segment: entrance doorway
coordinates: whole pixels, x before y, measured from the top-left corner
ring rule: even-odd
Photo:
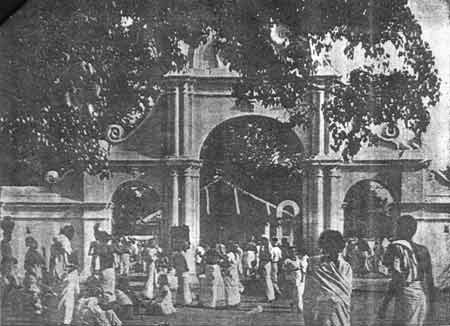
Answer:
[[[211,243],[218,242],[237,241],[241,243],[248,241],[252,236],[259,237],[264,234],[273,236],[277,235],[276,230],[281,222],[287,230],[287,224],[294,225],[293,219],[286,221],[287,215],[283,213],[282,219],[277,219],[275,206],[285,200],[300,201],[302,189],[301,172],[297,167],[297,163],[302,159],[303,147],[297,135],[287,126],[274,119],[258,116],[247,116],[228,120],[217,127],[211,132],[203,144],[200,156],[203,162],[201,173],[201,211],[200,230],[201,240]],[[286,235],[293,239],[297,237],[286,231]]]

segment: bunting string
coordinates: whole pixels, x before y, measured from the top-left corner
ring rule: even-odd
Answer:
[[[239,200],[238,195],[237,188],[233,188],[235,203],[236,208],[236,212],[239,216],[240,214]]]
[[[203,188],[205,189],[206,203],[206,212],[209,216],[210,214],[210,202],[209,191],[208,187]]]
[[[277,209],[277,205],[274,204],[256,195],[245,190],[226,180],[222,177],[217,177],[213,181],[202,187],[206,194],[207,202],[207,214],[210,209],[209,196],[209,190],[208,188],[217,183],[221,182],[229,186],[233,189],[237,214],[240,214],[240,208],[239,203],[238,192],[248,196],[253,199],[262,203],[265,204],[267,213],[269,216],[271,213],[271,208]],[[283,213],[293,217],[295,216],[289,211],[283,210]]]

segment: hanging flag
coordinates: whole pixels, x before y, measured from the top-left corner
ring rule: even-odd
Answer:
[[[268,202],[264,203],[266,204],[266,208],[267,214],[269,217],[271,214],[270,203]]]
[[[235,187],[233,187],[235,203],[236,208],[236,212],[239,216],[240,215],[240,211],[239,202],[238,194],[237,190],[239,190]]]
[[[208,187],[203,188],[205,189],[206,203],[206,212],[209,216],[210,214],[210,202],[209,191]]]

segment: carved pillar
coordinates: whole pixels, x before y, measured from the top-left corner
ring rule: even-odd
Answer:
[[[318,249],[317,244],[319,237],[325,226],[324,223],[324,216],[325,212],[324,207],[325,204],[324,199],[324,172],[322,167],[317,167],[314,171],[312,176],[313,180],[314,187],[314,195],[313,206],[311,211],[312,213],[310,221],[310,227],[312,246],[313,251],[317,252]]]
[[[170,194],[170,218],[169,225],[172,226],[178,226],[179,224],[179,176],[178,171],[176,167],[173,167],[171,171],[170,172],[170,181],[171,185]]]
[[[320,156],[323,156],[329,153],[329,138],[328,125],[325,119],[323,112],[322,107],[326,100],[327,94],[323,91],[319,91],[314,93],[312,98],[313,104],[317,109],[317,112],[315,120],[314,137],[313,143],[315,144],[314,152]]]
[[[343,193],[342,184],[342,177],[339,170],[336,168],[332,168],[329,172],[330,192],[330,196],[329,200],[330,206],[329,214],[330,218],[330,227],[331,229],[339,231],[343,233],[344,229],[344,209],[343,207],[345,194]]]
[[[190,240],[192,245],[197,246],[200,239],[200,164],[190,165],[184,170],[183,177],[183,201],[182,224],[189,226],[190,234]]]
[[[183,172],[181,176],[181,187],[180,192],[182,205],[180,210],[179,223],[181,225],[185,225],[189,227],[189,236],[191,245],[189,250],[186,253],[188,267],[191,272],[195,272],[195,251],[200,239],[200,166],[201,166],[200,162],[191,162],[183,164]]]
[[[181,143],[182,146],[180,150],[180,154],[189,157],[193,154],[192,149],[193,123],[193,119],[194,121],[192,106],[192,85],[188,83],[185,83],[182,88],[183,90],[182,98],[182,102],[180,106],[181,110],[180,114],[182,115],[181,138],[182,142]]]
[[[312,240],[310,228],[310,221],[311,217],[310,210],[310,197],[311,192],[310,185],[310,178],[309,171],[305,171],[304,175],[302,179],[302,203],[301,207],[302,213],[302,240],[303,244],[308,251],[312,250],[311,244],[312,246]]]
[[[176,85],[174,95],[173,117],[173,155],[175,156],[179,156],[180,154],[180,108],[181,104],[180,99],[180,87]]]

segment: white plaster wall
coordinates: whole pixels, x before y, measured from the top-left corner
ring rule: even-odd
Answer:
[[[424,136],[424,148],[429,156],[432,160],[432,167],[437,168],[444,168],[450,161],[449,149],[450,133],[450,109],[449,111],[450,95],[450,15],[449,8],[447,2],[443,0],[410,0],[410,6],[412,10],[422,27],[423,33],[423,37],[430,45],[436,60],[436,66],[439,72],[439,75],[442,80],[441,89],[441,98],[438,104],[431,112],[431,122],[427,132]]]

